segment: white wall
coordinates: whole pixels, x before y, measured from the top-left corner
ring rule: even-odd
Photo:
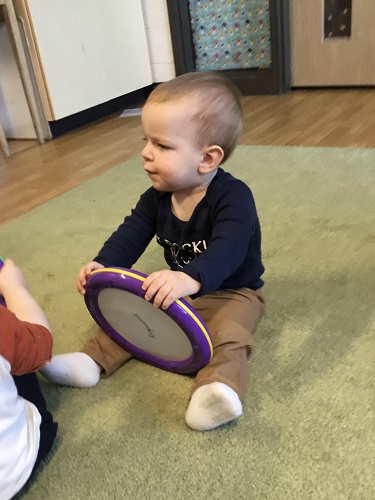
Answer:
[[[154,83],[158,83],[169,80],[175,77],[175,71],[173,53],[170,32],[170,28],[166,0],[142,0],[143,10],[151,65],[152,74]]]
[[[0,22],[0,118],[8,138],[36,138],[30,114],[16,64],[7,33],[6,26]],[[141,0],[153,83],[157,83],[171,79],[175,76],[173,55],[166,0]]]
[[[39,52],[39,58],[44,76],[49,103],[46,109],[48,119],[59,120],[152,84],[152,74],[144,23],[141,0],[63,0],[51,2],[51,0],[27,0],[35,39]],[[38,84],[43,87],[43,80]]]

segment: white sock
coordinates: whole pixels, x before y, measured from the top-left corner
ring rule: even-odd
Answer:
[[[97,384],[100,379],[101,368],[91,357],[84,353],[80,352],[73,352],[75,353],[70,353],[52,356],[52,361],[39,370],[42,375],[52,382],[58,384],[84,388],[91,387]]]
[[[186,414],[186,422],[193,430],[204,431],[212,429],[237,418],[242,414],[242,405],[236,392],[224,383],[218,382],[215,382],[199,387],[192,395]]]

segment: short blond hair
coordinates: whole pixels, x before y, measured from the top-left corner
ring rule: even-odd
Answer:
[[[187,73],[160,84],[151,92],[145,104],[171,102],[183,99],[192,99],[192,121],[195,127],[195,138],[198,145],[202,146],[219,145],[224,151],[223,163],[228,159],[235,149],[243,128],[243,115],[241,103],[241,94],[235,85],[219,72],[204,72]],[[196,105],[194,110],[193,103]]]

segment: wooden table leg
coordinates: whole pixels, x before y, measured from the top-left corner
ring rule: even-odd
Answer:
[[[34,127],[39,143],[45,143],[41,121],[39,115],[31,79],[28,67],[21,36],[12,0],[1,0],[0,3],[4,9],[4,13],[10,37],[14,47],[16,59],[22,81],[23,86],[30,111]]]
[[[7,140],[2,126],[0,122],[0,145],[2,150],[5,157],[10,157],[10,152]]]

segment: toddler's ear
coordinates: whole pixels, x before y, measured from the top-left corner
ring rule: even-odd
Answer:
[[[202,159],[199,166],[199,173],[205,174],[211,172],[217,168],[221,162],[224,156],[223,150],[220,146],[216,145],[212,145],[205,148],[202,153]]]

